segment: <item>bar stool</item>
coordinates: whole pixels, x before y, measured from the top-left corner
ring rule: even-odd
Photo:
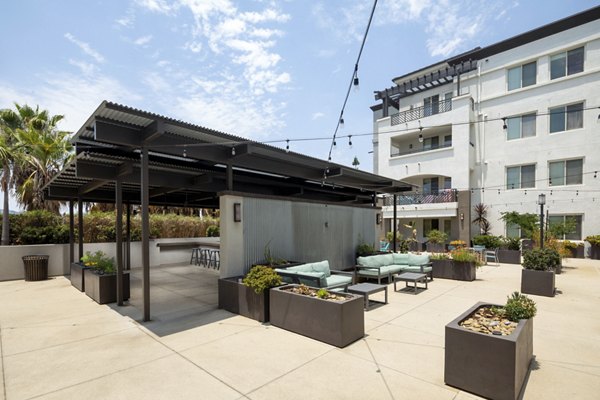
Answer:
[[[205,267],[208,267],[210,263],[210,250],[206,248],[201,248],[200,251],[200,255],[198,265],[201,265]]]
[[[209,263],[208,267],[211,267],[217,270],[221,269],[220,268],[220,251],[218,250],[210,250],[209,253]]]
[[[198,248],[192,248],[192,253],[190,261],[190,265],[191,264],[199,265],[199,261],[201,248],[197,247]]]

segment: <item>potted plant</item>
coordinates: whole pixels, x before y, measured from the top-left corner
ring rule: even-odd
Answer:
[[[583,243],[578,243],[567,240],[566,240],[562,242],[562,245],[569,255],[568,256],[572,258],[584,258],[584,247]]]
[[[510,238],[500,238],[500,246],[498,250],[498,260],[500,263],[517,264],[521,264],[521,256],[520,239],[516,237]]]
[[[271,267],[260,265],[253,266],[245,277],[220,278],[218,282],[218,307],[237,314],[262,322],[269,322],[269,289],[281,285],[282,281],[281,277]]]
[[[464,248],[459,248],[451,252],[450,255],[446,254],[435,254],[431,256],[432,268],[432,273],[434,278],[438,278],[465,281],[472,281],[476,279],[476,270],[481,264],[476,254],[473,253]]]
[[[462,240],[454,240],[450,242],[449,245],[454,247],[455,248],[465,248],[466,246],[466,242]]]
[[[535,303],[526,296],[515,291],[503,306],[479,302],[445,326],[445,351],[444,380],[447,384],[483,397],[503,400],[508,399],[514,400],[519,396],[533,356],[533,318],[537,312]]]
[[[83,264],[91,267],[84,270],[85,291],[86,295],[98,303],[103,304],[112,303],[117,301],[117,277],[114,262],[114,258],[109,258],[103,251],[98,251],[94,253],[86,252],[82,260]],[[123,300],[129,299],[130,291],[130,278],[128,272],[124,272],[122,278],[123,296]]]
[[[277,257],[272,254],[270,247],[270,240],[264,247],[263,256],[265,257],[262,261],[252,265],[252,267],[259,266],[257,265],[267,266],[271,268],[287,268],[291,266],[299,265],[300,263],[296,261],[290,261],[283,258]]]
[[[600,235],[590,235],[592,236],[588,236],[584,239],[589,243],[590,243],[590,258],[592,259],[599,260],[600,258]]]
[[[523,258],[523,267],[521,279],[521,292],[529,294],[541,295],[542,296],[553,297],[555,293],[555,269],[561,264],[560,256],[556,250],[549,248],[536,248],[524,253]]]
[[[79,262],[74,262],[70,264],[70,277],[71,285],[79,290],[79,291],[84,292],[85,290],[85,286],[84,271],[88,269],[92,268],[92,261],[90,260],[91,256],[89,252],[83,256]]]
[[[428,240],[427,245],[427,251],[432,252],[437,252],[437,253],[446,251],[444,245],[448,237],[448,235],[444,232],[435,229],[428,232],[427,235]]]
[[[364,337],[364,297],[347,293],[331,292],[324,289],[318,289],[310,288],[304,285],[286,285],[271,289],[270,300],[270,320],[272,325],[327,343],[339,347],[343,347],[359,339]]]
[[[356,249],[356,256],[359,257],[363,257],[378,254],[378,252],[376,248],[372,244],[366,243],[363,242],[358,245]]]

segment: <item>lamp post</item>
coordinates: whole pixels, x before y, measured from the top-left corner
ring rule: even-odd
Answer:
[[[544,207],[546,200],[546,195],[543,193],[538,195],[538,203],[540,206],[540,248],[542,248],[543,250],[544,244]]]

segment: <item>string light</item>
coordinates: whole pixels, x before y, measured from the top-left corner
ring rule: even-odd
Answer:
[[[503,130],[506,130],[507,128],[507,124],[506,122],[507,118],[505,117],[502,118],[503,124]]]
[[[423,128],[421,127],[419,127],[419,131],[418,140],[420,143],[423,143],[424,140],[422,132]]]
[[[236,155],[235,147],[233,145],[231,148],[231,155],[234,156]]]
[[[187,158],[187,154],[186,147],[184,147],[183,152],[183,154],[182,154],[184,158]]]
[[[286,141],[286,152],[290,153],[289,152],[289,144],[290,140],[288,138]]]
[[[352,141],[351,137],[352,139],[352,135],[350,135],[348,136],[349,142],[349,146],[351,149],[353,145]]]
[[[344,119],[342,115],[339,120],[339,124],[340,128],[343,128],[344,126]]]

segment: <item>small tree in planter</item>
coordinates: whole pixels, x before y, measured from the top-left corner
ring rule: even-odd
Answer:
[[[499,246],[498,255],[498,259],[500,263],[517,264],[521,264],[521,252],[520,239],[517,237],[506,237],[508,238],[499,237],[500,242]]]
[[[117,277],[113,258],[108,257],[103,251],[98,251],[94,253],[87,252],[82,259],[83,264],[91,268],[84,270],[85,290],[85,294],[100,304],[112,303],[117,301]],[[130,293],[130,281],[129,273],[125,272],[122,277],[123,299],[128,300]]]
[[[270,318],[269,307],[269,289],[281,285],[282,281],[281,277],[270,267],[261,265],[256,265],[250,269],[248,273],[244,278],[238,277],[219,279],[218,286],[218,307],[237,314],[262,322],[268,322]]]
[[[526,296],[514,292],[504,306],[482,303],[477,304],[445,326],[445,360],[444,379],[446,384],[489,398],[498,399],[515,399],[519,396],[533,356],[533,319],[537,310],[534,302]]]
[[[598,260],[599,258],[600,260],[600,235],[593,235],[585,237],[585,241],[586,241],[591,244],[590,253],[590,258]]]
[[[427,246],[427,250],[433,252],[444,252],[444,245],[447,239],[448,239],[448,235],[444,232],[437,230],[432,230],[427,233],[428,242]]]
[[[473,237],[473,245],[483,246],[487,249],[496,249],[501,247],[502,241],[502,237],[498,236],[490,235],[477,235]]]
[[[555,292],[555,270],[561,264],[560,256],[556,250],[549,248],[540,249],[536,248],[524,253],[523,258],[523,266],[521,282],[521,292],[531,294],[553,297]]]

